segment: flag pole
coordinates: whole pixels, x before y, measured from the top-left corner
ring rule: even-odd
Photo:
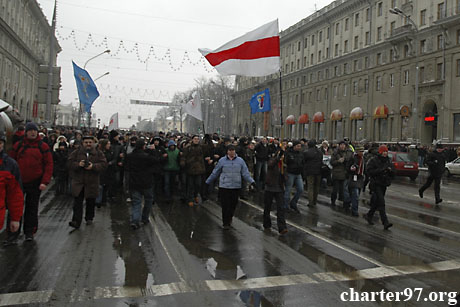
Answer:
[[[282,72],[280,68],[279,74],[280,78],[279,76],[280,83],[279,84],[280,92],[279,90],[280,100],[280,134],[281,142],[284,137],[283,120],[283,114],[282,109],[283,111],[282,93]]]

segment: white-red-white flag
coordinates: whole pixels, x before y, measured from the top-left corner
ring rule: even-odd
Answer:
[[[264,76],[279,72],[280,67],[280,46],[278,20],[275,20],[260,27],[250,32],[227,43],[215,50],[203,49],[198,49],[201,53],[208,61],[220,74],[225,75],[258,76]]]
[[[119,129],[118,114],[117,112],[110,117],[110,119],[108,127],[108,131]]]
[[[201,103],[199,92],[196,92],[192,100],[191,100],[183,107],[184,112],[192,116],[201,121],[203,121]]]

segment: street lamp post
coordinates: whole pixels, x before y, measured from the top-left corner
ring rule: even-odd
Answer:
[[[110,51],[111,50],[107,49],[87,60],[84,65],[84,69],[86,69],[87,64],[92,60],[106,53],[110,53]],[[81,103],[79,100],[78,116],[78,120],[77,124],[79,128],[81,124],[82,111],[81,107]],[[97,78],[96,79],[96,80],[108,74],[109,73],[105,73],[105,74]],[[88,126],[89,128],[89,123]]]
[[[400,9],[396,7],[393,8],[388,11],[392,14],[401,16],[407,19],[415,29],[415,43],[414,43],[416,63],[415,72],[415,83],[414,102],[413,106],[412,111],[414,117],[413,124],[413,141],[417,141],[418,118],[418,107],[419,85],[419,61],[418,40],[418,36],[419,30],[415,22],[406,14]]]

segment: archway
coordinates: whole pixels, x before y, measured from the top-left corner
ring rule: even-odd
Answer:
[[[438,112],[436,103],[432,100],[427,100],[424,104],[422,111],[421,136],[421,143],[426,144],[430,144],[437,139],[437,134]]]

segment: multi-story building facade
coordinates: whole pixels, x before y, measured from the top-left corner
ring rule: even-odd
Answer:
[[[338,0],[280,33],[281,63],[281,74],[256,78],[236,77],[235,107],[233,124],[235,133],[257,135],[263,134],[296,138],[306,137],[319,139],[338,140],[346,136],[355,141],[411,141],[415,139],[424,144],[440,139],[444,142],[460,142],[460,87],[456,86],[460,81],[460,0]],[[248,103],[252,95],[267,87],[271,90],[272,108],[269,124],[261,112],[251,116]],[[389,12],[396,7],[400,14]]]
[[[0,98],[14,107],[24,119],[39,122],[45,121],[46,95],[46,90],[48,79],[48,64],[50,60],[50,39],[51,27],[36,0],[0,0]],[[56,54],[52,56],[52,64],[54,68],[53,93],[51,118],[55,118],[55,106],[58,102],[58,89],[60,81],[60,69],[56,65],[56,55],[61,49],[55,37],[53,37],[54,47]]]

